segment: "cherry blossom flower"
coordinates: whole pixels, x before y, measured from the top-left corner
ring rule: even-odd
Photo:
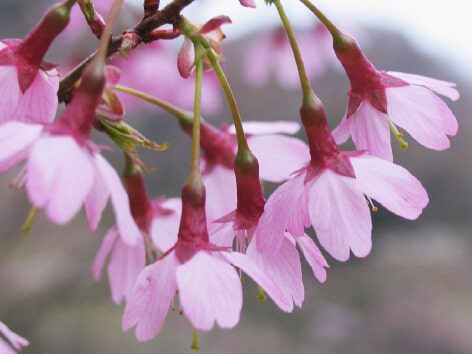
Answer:
[[[13,121],[44,123],[50,122],[54,120],[57,107],[57,91],[59,84],[59,80],[57,72],[52,65],[43,62],[43,58],[52,42],[64,29],[68,24],[70,11],[74,1],[69,0],[51,7],[40,22],[34,27],[24,39],[5,39],[0,41],[0,122]]]
[[[247,7],[255,8],[256,6],[255,0],[239,0],[241,5]]]
[[[17,352],[12,349],[13,348],[18,351],[22,349],[22,347],[28,346],[29,344],[28,340],[25,339],[9,329],[7,325],[0,321],[0,333],[6,338],[7,342],[0,338],[0,353],[5,354],[13,354]],[[12,347],[7,344],[9,343]]]
[[[303,121],[308,137],[311,159],[308,165],[294,173],[291,179],[279,187],[268,199],[257,230],[258,238],[257,247],[262,253],[276,254],[284,239],[284,234],[286,230],[296,239],[304,234],[304,228],[311,226],[315,229],[319,242],[335,259],[343,261],[348,259],[351,250],[356,257],[364,257],[370,252],[372,223],[368,205],[364,196],[375,199],[393,213],[408,219],[416,219],[428,202],[428,196],[421,183],[404,168],[385,160],[362,153],[346,153],[339,150],[330,133],[323,106],[319,100],[314,100],[312,104],[302,107],[301,112]]]
[[[335,51],[351,82],[351,89],[349,93],[349,104],[345,115],[338,127],[332,132],[338,143],[346,142],[350,134],[358,150],[365,150],[374,155],[393,162],[393,155],[390,140],[390,129],[405,147],[406,145],[402,140],[402,135],[395,126],[396,125],[408,132],[416,141],[428,148],[436,150],[444,150],[450,147],[448,136],[456,135],[458,128],[458,123],[452,112],[441,98],[437,94],[443,95],[453,100],[457,100],[459,96],[454,83],[434,79],[423,76],[403,73],[378,71],[368,60],[364,55],[354,39],[346,35],[342,35],[342,44],[338,41],[334,42]]]
[[[202,331],[210,331],[216,323],[223,328],[232,328],[238,323],[243,300],[241,281],[233,264],[244,271],[264,288],[279,306],[285,308],[289,307],[280,291],[267,276],[250,260],[245,255],[233,252],[210,243],[205,216],[205,193],[203,184],[185,184],[182,193],[182,213],[177,243],[154,263],[146,267],[139,275],[134,289],[128,300],[123,317],[123,330],[125,331],[136,325],[136,338],[141,341],[150,340],[161,330],[164,320],[172,304],[174,296],[178,290],[181,311],[195,329]]]

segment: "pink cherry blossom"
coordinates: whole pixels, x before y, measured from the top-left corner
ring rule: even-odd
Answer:
[[[309,165],[299,171],[288,181],[277,189],[268,200],[264,212],[261,217],[258,230],[258,246],[263,252],[274,253],[279,248],[286,230],[296,238],[304,235],[304,227],[313,226],[320,244],[336,259],[343,261],[348,259],[351,250],[356,257],[364,257],[370,252],[372,224],[370,212],[364,194],[372,198],[397,215],[409,219],[416,219],[428,202],[428,196],[420,182],[403,167],[366,154],[359,155],[345,155],[353,168],[354,176],[344,175],[329,167],[321,169]]]
[[[7,342],[0,338],[0,354],[13,354],[22,349],[22,347],[28,346],[29,344],[28,340],[20,336],[8,328],[6,324],[0,321],[0,333],[6,338]],[[10,343],[11,347],[7,344]],[[12,347],[15,349],[13,351]]]
[[[95,231],[107,201],[110,197],[114,209],[117,225],[124,242],[130,245],[134,245],[139,235],[139,231],[131,215],[128,198],[117,174],[113,168],[101,155],[90,140],[80,145],[73,135],[64,134],[58,134],[54,132],[56,125],[50,127],[34,124],[28,124],[17,122],[8,122],[0,125],[0,171],[5,171],[25,159],[26,164],[22,174],[29,199],[35,207],[44,208],[49,219],[58,224],[64,224],[70,221],[84,204],[91,229]]]
[[[256,6],[255,0],[240,0],[240,4],[243,6],[248,7],[255,8]]]
[[[132,291],[139,273],[144,269],[146,257],[145,242],[147,237],[146,233],[150,232],[154,244],[161,252],[165,252],[175,244],[179,224],[180,212],[180,199],[174,198],[164,201],[159,199],[153,209],[151,225],[151,230],[146,230],[140,229],[142,234],[137,243],[131,246],[123,242],[116,227],[112,227],[105,236],[100,247],[92,266],[92,272],[96,281],[100,280],[102,270],[105,264],[107,256],[110,255],[107,270],[108,277],[113,301],[118,305],[124,299],[128,298]]]
[[[365,57],[357,44],[352,38],[346,36],[346,47],[335,48],[336,53],[350,79],[351,87],[347,111],[339,126],[332,132],[338,143],[346,142],[350,134],[358,150],[365,150],[374,155],[393,162],[393,155],[390,140],[390,128],[401,140],[401,134],[396,130],[395,125],[405,130],[419,143],[431,149],[442,150],[449,148],[450,144],[448,137],[456,135],[459,126],[454,115],[441,98],[437,94],[443,95],[453,100],[457,100],[459,96],[454,83],[434,79],[423,76],[403,73],[378,71]]]

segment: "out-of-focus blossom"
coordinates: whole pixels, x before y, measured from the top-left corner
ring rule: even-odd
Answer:
[[[59,83],[58,74],[52,65],[43,62],[43,58],[55,38],[62,32],[69,22],[70,11],[74,1],[69,0],[51,7],[40,22],[32,29],[24,39],[5,39],[0,41],[0,122],[13,121],[47,123],[54,120],[58,102],[56,95]]]
[[[353,38],[343,35],[342,41],[335,41],[335,51],[351,82],[351,88],[349,92],[349,101],[346,113],[340,124],[332,133],[338,143],[344,142],[351,136],[358,150],[366,150],[371,154],[393,162],[393,155],[390,140],[390,130],[392,130],[402,144],[406,146],[402,139],[402,133],[398,131],[395,125],[405,130],[419,143],[431,149],[442,150],[449,148],[450,144],[448,136],[454,136],[458,130],[458,124],[456,118],[445,103],[437,94],[443,95],[453,100],[457,100],[459,96],[454,83],[437,80],[423,76],[394,72],[378,71],[366,58]]]
[[[0,321],[0,333],[5,337],[8,342],[4,341],[0,336],[0,354],[14,354],[20,350],[24,347],[29,345],[29,341],[26,339],[20,336],[8,328],[6,324]],[[14,348],[15,350],[11,349]]]

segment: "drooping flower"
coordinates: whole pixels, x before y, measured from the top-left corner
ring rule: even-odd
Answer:
[[[166,252],[175,242],[175,237],[169,246],[169,234],[176,235],[180,216],[180,199],[174,198],[167,200],[160,198],[150,202],[146,192],[142,175],[138,168],[128,166],[125,170],[125,177],[132,215],[141,232],[140,236],[134,246],[124,243],[115,225],[106,233],[92,266],[92,270],[95,281],[99,280],[108,255],[110,255],[107,270],[108,277],[113,301],[118,305],[123,299],[127,299],[133,289],[138,275],[144,268],[147,260],[152,261],[158,256],[158,252]],[[158,243],[152,241],[156,239]]]
[[[6,324],[0,321],[0,333],[7,339],[8,343],[0,337],[0,353],[5,354],[13,354],[17,352],[12,349],[13,348],[18,351],[22,349],[22,347],[28,346],[29,344],[28,340],[20,336],[8,328]],[[10,343],[11,347],[7,344]]]
[[[66,27],[69,21],[70,10],[75,1],[68,0],[58,4],[54,5],[45,15],[41,21],[34,27],[24,39],[5,39],[0,41],[0,122],[13,121],[47,123],[54,120],[58,102],[56,94],[59,84],[59,80],[57,72],[52,65],[43,62],[43,58],[52,42]]]
[[[110,198],[115,212],[117,227],[124,242],[134,246],[139,236],[139,230],[131,215],[127,195],[115,170],[101,155],[98,148],[90,138],[90,132],[95,120],[95,111],[100,101],[105,82],[105,65],[97,56],[88,66],[84,72],[81,83],[69,105],[59,120],[49,125],[29,124],[18,122],[8,122],[0,125],[0,171],[5,171],[26,158],[26,165],[21,174],[30,201],[36,208],[44,208],[49,219],[58,224],[65,224],[73,218],[84,203],[91,230],[95,230],[108,200]]]
[[[186,184],[182,191],[182,213],[177,243],[153,264],[146,267],[139,275],[134,289],[128,300],[123,317],[123,330],[125,331],[136,325],[136,336],[138,340],[144,341],[152,339],[160,330],[177,290],[181,311],[195,329],[202,331],[210,331],[216,322],[221,328],[232,328],[238,323],[243,300],[241,281],[236,270],[231,264],[237,266],[258,282],[281,307],[286,308],[288,305],[280,291],[266,275],[251,261],[244,255],[212,244],[209,239],[205,214],[205,191],[202,183],[197,180]]]
[[[402,139],[402,133],[398,131],[397,126],[406,131],[419,143],[431,149],[442,150],[449,148],[450,144],[448,137],[456,135],[458,128],[457,120],[446,104],[437,94],[443,95],[455,101],[460,97],[454,83],[438,80],[423,76],[396,72],[378,71],[367,59],[354,39],[341,33],[334,37],[334,49],[350,80],[351,86],[349,93],[349,101],[346,113],[340,124],[332,133],[338,143],[344,142],[351,136],[358,150],[366,150],[371,154],[393,162],[393,155],[390,140],[391,129],[405,148],[406,144]]]
[[[259,250],[264,253],[275,254],[283,241],[286,230],[296,239],[303,235],[306,227],[313,226],[320,243],[336,260],[347,261],[351,250],[357,257],[364,257],[370,252],[372,223],[368,205],[364,195],[377,201],[392,212],[407,219],[416,219],[428,202],[428,196],[421,183],[404,168],[387,161],[360,152],[350,153],[340,152],[332,137],[327,123],[324,109],[319,99],[315,98],[309,103],[302,106],[301,115],[308,137],[311,160],[309,164],[295,173],[291,179],[277,189],[270,197],[267,202],[259,223],[257,245]]]

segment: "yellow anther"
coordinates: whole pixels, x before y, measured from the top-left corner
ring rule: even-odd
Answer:
[[[388,117],[387,116],[387,121],[390,129],[394,135],[402,150],[406,150],[408,147],[408,143],[403,139],[403,135]]]
[[[197,330],[193,329],[193,338],[191,346],[191,349],[196,351],[200,351],[200,348],[198,338],[198,334]]]
[[[257,301],[261,302],[265,302],[267,300],[267,296],[265,295],[264,291],[261,286],[258,285],[258,290]]]

